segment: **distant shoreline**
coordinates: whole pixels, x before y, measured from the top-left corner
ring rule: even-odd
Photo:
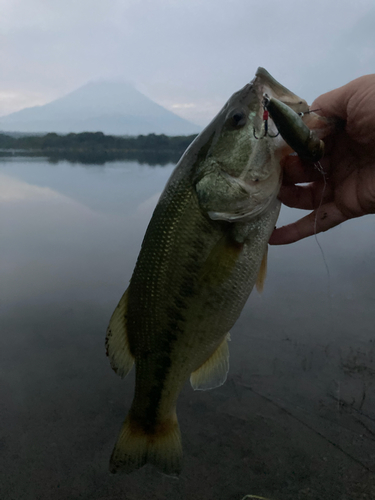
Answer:
[[[177,162],[196,135],[182,136],[171,136],[151,134],[132,137],[126,137],[107,135],[101,132],[86,132],[82,133],[72,133],[64,135],[53,133],[42,135],[29,135],[14,137],[5,133],[0,133],[0,156],[40,156],[47,157],[49,161],[54,162],[65,160],[75,163],[80,163],[101,165],[107,162],[121,160],[136,161],[153,165],[164,165]]]

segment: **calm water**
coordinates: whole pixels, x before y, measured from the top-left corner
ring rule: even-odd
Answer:
[[[134,374],[122,381],[112,372],[104,353],[104,339],[107,322],[130,278],[148,220],[174,165],[150,167],[132,162],[114,162],[100,167],[22,158],[0,161],[0,291],[1,295],[0,378],[0,499],[73,499],[102,500],[184,499],[241,500],[247,493],[275,499],[375,499],[375,216],[351,221],[319,237],[329,272],[314,237],[290,246],[270,248],[268,277],[261,297],[254,291],[232,333],[230,374],[225,385],[215,390],[195,393],[187,384],[181,395],[178,407],[185,456],[184,469],[179,480],[168,478],[147,467],[128,476],[112,476],[107,472],[110,453],[132,397]],[[295,219],[297,212],[284,209],[278,224]]]

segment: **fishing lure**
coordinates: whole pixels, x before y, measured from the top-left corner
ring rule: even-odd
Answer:
[[[274,122],[280,134],[288,145],[301,157],[316,162],[320,160],[324,153],[324,142],[304,123],[303,118],[304,113],[297,113],[287,105],[276,98],[264,94],[264,107]]]

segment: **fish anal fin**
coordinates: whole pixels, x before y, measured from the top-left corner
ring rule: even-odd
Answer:
[[[126,322],[128,295],[128,289],[127,289],[120,300],[111,317],[107,330],[106,341],[105,343],[107,356],[109,357],[111,366],[116,373],[122,377],[125,377],[131,369],[134,363],[134,359],[130,351],[128,340]]]
[[[178,423],[175,411],[172,416],[164,420],[151,432],[146,431],[140,425],[133,421],[130,413],[127,417],[123,425],[113,451],[110,461],[110,472],[115,473],[120,472],[129,473],[140,468],[148,463],[153,465],[159,469],[164,474],[175,476],[180,473],[182,466],[182,454],[181,437]]]
[[[229,350],[227,342],[230,340],[230,334],[228,333],[213,354],[196,370],[191,375],[190,380],[193,390],[209,390],[221,386],[225,382],[229,368]]]
[[[265,281],[267,272],[267,267],[268,249],[268,245],[267,247],[263,257],[260,267],[256,283],[256,286],[258,293],[262,293],[264,286]]]

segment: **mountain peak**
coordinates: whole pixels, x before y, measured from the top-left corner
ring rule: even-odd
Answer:
[[[200,127],[174,114],[156,103],[137,90],[129,82],[107,81],[92,81],[64,96],[44,105],[25,109],[0,118],[0,130],[16,132],[53,132],[62,133],[90,131],[89,132],[101,131],[107,134],[122,135],[135,135],[153,133],[163,133],[169,135],[186,135],[200,132]]]

